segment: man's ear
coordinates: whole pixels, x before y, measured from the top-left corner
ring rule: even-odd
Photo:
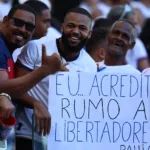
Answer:
[[[63,33],[64,29],[64,22],[61,26],[61,33]]]
[[[134,47],[136,43],[135,41],[131,43],[129,48],[132,50]]]
[[[9,17],[8,16],[4,16],[2,23],[2,27],[3,25],[4,27],[8,25],[9,21]]]
[[[90,38],[92,34],[92,30],[90,30],[88,36],[88,38]]]
[[[99,58],[99,60],[100,58],[102,62],[104,59],[104,48],[100,48],[97,50],[97,54]]]

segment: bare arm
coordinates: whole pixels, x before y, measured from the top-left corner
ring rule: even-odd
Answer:
[[[36,131],[39,127],[40,131],[39,129],[39,134],[42,135],[42,134],[44,135],[49,134],[50,130],[51,120],[50,112],[49,114],[47,107],[39,100],[36,100],[36,99],[27,94],[26,94],[19,99],[16,99],[17,102],[20,103],[26,107],[26,106],[32,108],[33,108],[35,119],[36,120],[35,125],[35,129]],[[16,64],[15,68],[16,73],[16,77],[20,77],[25,75],[30,74],[30,71],[27,70],[23,68]]]
[[[21,96],[34,86],[37,83],[44,78],[50,74],[53,74],[61,69],[61,62],[59,56],[56,54],[54,54],[50,56],[46,56],[46,52],[45,47],[42,47],[42,66],[37,69],[34,71],[29,73],[24,76],[14,79],[8,80],[8,77],[7,72],[3,71],[0,72],[0,92],[4,92],[9,94],[12,98],[17,98]]]

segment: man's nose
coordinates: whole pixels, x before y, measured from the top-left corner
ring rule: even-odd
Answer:
[[[122,34],[121,33],[117,35],[117,38],[120,39],[122,38]]]
[[[26,30],[25,24],[21,27],[18,28],[22,31],[25,32]]]
[[[74,33],[79,33],[79,28],[77,27],[76,26],[73,30]]]

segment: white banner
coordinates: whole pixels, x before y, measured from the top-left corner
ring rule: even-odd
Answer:
[[[129,74],[110,74],[101,72],[97,74],[79,73],[59,73],[55,75],[50,77],[49,102],[49,110],[51,114],[52,120],[51,132],[48,138],[48,150],[150,150],[150,136],[149,113],[150,102],[148,101],[150,93],[149,87],[150,83],[149,75],[146,76]]]

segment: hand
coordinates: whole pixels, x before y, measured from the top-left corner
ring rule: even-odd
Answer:
[[[61,67],[59,71],[69,72],[68,71],[70,70],[66,67],[69,63],[68,62],[67,63],[61,64]]]
[[[5,96],[0,96],[0,112],[2,116],[3,120],[4,119],[10,118],[8,117],[13,113],[14,109],[14,106],[10,100]]]
[[[42,102],[38,101],[36,101],[35,103],[34,101],[34,106],[33,106],[35,118],[36,122],[35,127],[36,132],[39,128],[39,134],[42,135],[47,136],[45,135],[49,134],[51,125],[51,117],[49,112],[48,111],[48,110]]]
[[[46,49],[45,45],[42,45],[42,66],[44,67],[44,71],[46,71],[47,75],[57,73],[55,72],[60,71],[62,66],[61,65],[61,60],[59,56],[57,55],[59,54],[54,53],[50,56],[46,56]]]

